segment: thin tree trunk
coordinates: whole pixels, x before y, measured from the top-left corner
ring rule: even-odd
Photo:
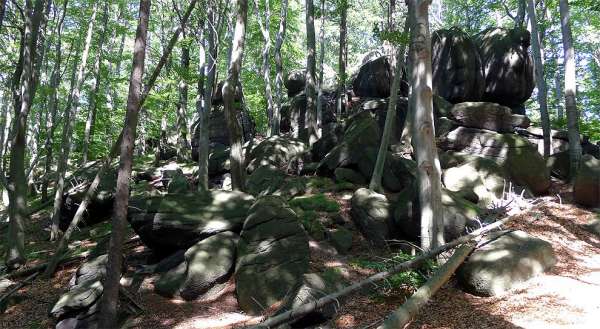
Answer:
[[[270,28],[270,11],[269,0],[265,0],[264,23],[261,17],[258,2],[260,0],[254,0],[256,16],[263,37],[264,43],[262,54],[262,73],[265,85],[265,97],[267,105],[267,116],[269,121],[268,130],[268,135],[272,137],[273,133],[272,130],[274,117],[273,114],[275,106],[274,103],[271,86],[270,71],[270,51],[271,47]]]
[[[381,185],[383,170],[389,145],[390,138],[396,119],[396,111],[398,96],[402,75],[402,69],[404,66],[404,61],[406,46],[403,44],[397,47],[397,51],[393,65],[394,76],[392,86],[390,98],[389,97],[385,124],[377,159],[369,187],[372,191],[380,192],[382,189]],[[405,35],[409,32],[409,21],[407,17],[405,24],[403,34]]]
[[[35,7],[31,0],[26,0],[25,5],[25,14],[20,57],[20,61],[15,71],[15,88],[14,92],[15,98],[15,113],[11,136],[11,147],[9,171],[10,175],[8,181],[3,177],[9,198],[8,212],[9,216],[9,224],[6,248],[6,265],[11,271],[20,267],[26,262],[25,249],[25,229],[24,225],[27,214],[27,191],[25,169],[25,163],[27,124],[27,120],[34,96],[34,68],[37,40],[42,13],[45,0],[36,0]]]
[[[317,87],[318,87],[317,98],[317,111],[317,134],[318,138],[321,138],[322,134],[323,108],[323,104],[322,100],[323,96],[324,65],[325,47],[325,0],[321,0],[321,23],[319,35],[320,50],[319,57],[319,73]]]
[[[557,66],[557,71],[556,71],[554,79],[555,79],[555,92],[556,102],[557,116],[558,120],[562,121],[564,118],[564,109],[561,103],[565,100],[564,99],[562,93],[562,84],[560,74],[558,67]]]
[[[0,0],[0,32],[1,30],[3,25],[4,15],[5,17],[6,4],[6,0]]]
[[[281,52],[282,46],[285,38],[287,23],[287,16],[288,0],[282,0],[281,2],[280,19],[279,28],[277,33],[274,51],[276,74],[276,82],[275,84],[277,101],[273,113],[272,127],[271,130],[272,135],[279,135],[280,131],[280,116],[283,94],[283,64]]]
[[[190,146],[187,137],[187,116],[188,94],[188,84],[186,80],[189,72],[190,64],[190,50],[186,42],[182,47],[181,52],[181,60],[180,64],[183,72],[183,76],[179,82],[178,88],[179,90],[179,98],[176,109],[177,139],[177,156],[180,161],[183,161],[189,158],[189,154]],[[185,39],[185,28],[183,34]]]
[[[307,58],[306,81],[306,88],[305,90],[307,102],[306,111],[306,126],[307,132],[305,141],[310,145],[314,144],[318,140],[317,131],[316,94],[316,45],[315,38],[314,15],[314,5],[313,0],[306,0],[306,22],[307,44]]]
[[[245,37],[248,7],[247,0],[238,0],[237,4],[238,6],[237,11],[236,24],[232,40],[231,55],[231,59],[229,63],[228,77],[222,89],[225,115],[229,132],[231,148],[230,162],[232,181],[232,186],[234,190],[245,190],[244,157],[242,146],[243,141],[241,128],[237,118],[235,104],[235,91],[238,85],[241,68],[245,42]]]
[[[413,108],[413,142],[417,163],[419,198],[421,209],[421,246],[425,251],[443,245],[443,210],[441,200],[441,172],[435,140],[433,117],[432,90],[431,38],[429,28],[428,14],[429,0],[410,0],[409,13],[411,17],[411,47],[410,56],[412,68],[410,104]]]
[[[337,111],[337,115],[338,121],[341,120],[342,114],[342,109],[345,108],[346,88],[346,73],[347,51],[346,47],[347,25],[347,20],[348,0],[339,0],[340,22],[339,52],[338,61],[338,67],[339,73],[338,80]]]
[[[109,3],[107,0],[105,3],[103,17],[103,27],[98,40],[98,47],[93,70],[94,75],[94,79],[92,95],[90,95],[90,104],[84,132],[84,137],[82,151],[82,163],[84,164],[88,162],[89,156],[89,149],[93,134],[95,123],[98,104],[97,98],[100,90],[101,80],[101,76],[100,72],[103,54],[103,49],[106,33],[107,32]]]
[[[112,231],[110,239],[106,277],[103,283],[103,294],[100,301],[99,328],[112,328],[116,327],[118,297],[122,264],[122,252],[129,197],[129,182],[131,175],[133,151],[143,86],[142,81],[146,52],[147,35],[151,0],[140,0],[139,11],[139,20],[134,47],[133,62],[128,95],[127,108],[122,141],[120,148],[120,158],[114,207],[112,219]]]
[[[58,238],[59,233],[60,209],[62,205],[65,181],[65,175],[68,168],[68,160],[72,144],[72,133],[79,105],[80,92],[84,81],[87,62],[93,34],[95,20],[97,12],[97,3],[94,3],[87,31],[84,48],[79,66],[77,70],[77,74],[76,81],[70,95],[71,102],[66,107],[64,118],[64,124],[62,138],[61,153],[58,164],[53,213],[52,218],[50,241],[53,241]]]
[[[532,30],[532,49],[535,68],[535,77],[538,90],[537,97],[540,108],[541,122],[543,130],[544,150],[544,156],[549,157],[551,154],[551,147],[552,143],[551,138],[551,130],[550,121],[547,104],[547,87],[545,79],[544,68],[541,49],[542,49],[542,44],[539,37],[539,31],[535,6],[534,0],[527,0],[527,8]]]
[[[571,179],[575,177],[580,163],[582,152],[579,131],[579,115],[576,100],[576,74],[575,53],[571,29],[571,20],[568,0],[559,0],[560,9],[561,27],[562,31],[564,52],[565,80],[565,106],[567,117],[567,123],[569,142],[570,166]]]

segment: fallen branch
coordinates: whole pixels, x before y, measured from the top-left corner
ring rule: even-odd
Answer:
[[[35,274],[45,270],[49,263],[44,263],[28,268],[26,268],[9,273],[3,276],[2,279],[6,278],[7,279],[13,279],[21,277],[28,275]],[[73,256],[62,259],[59,263],[59,265],[66,265],[76,261],[79,261],[88,257],[90,253],[88,250],[88,252],[84,252],[78,255]]]
[[[13,294],[22,288],[29,284],[39,275],[39,271],[32,274],[28,277],[22,281],[17,284],[6,293],[2,296],[0,298],[0,305],[3,305],[6,300]]]
[[[253,329],[264,329],[273,328],[279,325],[296,320],[316,310],[333,303],[337,303],[339,299],[359,290],[367,286],[383,280],[394,274],[406,271],[417,267],[421,265],[426,261],[444,252],[471,241],[498,228],[512,220],[515,216],[511,216],[481,228],[466,235],[458,238],[446,244],[424,253],[411,260],[396,265],[388,271],[378,273],[364,280],[351,285],[333,293],[316,300],[306,303],[268,319],[257,325],[246,328]]]
[[[382,325],[376,329],[401,329],[415,317],[419,311],[442,286],[446,283],[475,247],[474,243],[470,242],[457,249],[452,256],[443,266],[439,268],[431,278],[422,286],[402,305],[395,311],[388,316]]]

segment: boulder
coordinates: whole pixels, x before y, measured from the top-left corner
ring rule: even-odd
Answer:
[[[581,160],[580,166],[575,179],[573,191],[574,193],[574,199],[576,203],[589,207],[600,207],[600,160],[590,155],[584,155]]]
[[[373,245],[379,248],[385,247],[388,241],[392,236],[391,226],[392,222],[392,213],[391,206],[385,195],[379,194],[370,190],[362,187],[355,192],[351,200],[351,219],[365,238]]]
[[[531,97],[535,84],[533,62],[528,50],[531,40],[530,33],[524,28],[507,29],[501,28],[489,28],[475,36],[474,40],[479,50],[484,70],[485,80],[485,90],[482,100],[501,104],[516,109],[515,114],[525,114],[522,104]]]
[[[485,84],[483,68],[480,55],[476,45],[468,35],[457,27],[452,27],[454,28],[435,31],[432,35],[432,56],[433,78],[433,92],[438,95],[453,103],[481,100],[484,92]]]
[[[405,123],[408,110],[408,98],[404,97],[397,98],[396,115],[392,125],[392,131],[390,135],[390,144],[393,145],[397,143],[401,140],[403,128],[405,127]],[[373,113],[381,131],[382,134],[384,129],[387,115],[388,105],[388,99],[366,99],[360,106],[360,110],[367,110]]]
[[[289,197],[292,197],[304,193],[306,189],[304,178],[286,174],[285,172],[273,166],[267,165],[260,167],[247,177],[246,184],[247,192],[255,196],[274,195]]]
[[[334,147],[338,145],[342,138],[343,134],[343,127],[337,124],[326,132],[324,129],[322,137],[313,144],[311,150],[312,159],[317,162],[321,161]]]
[[[262,166],[266,166],[268,165],[283,168],[287,167],[292,160],[303,155],[308,152],[308,146],[300,140],[282,136],[272,136],[262,141],[251,150],[247,158],[247,169],[250,173]]]
[[[475,227],[481,213],[481,209],[475,204],[462,198],[459,194],[443,189],[442,198],[444,221],[444,237],[446,241],[451,241],[467,233],[467,229]],[[412,241],[419,241],[420,237],[420,205],[416,188],[413,186],[400,193],[397,197],[393,217],[393,221],[400,235],[405,238]]]
[[[328,240],[333,247],[340,253],[346,253],[351,249],[353,241],[353,236],[352,232],[347,229],[343,227],[339,227],[335,229],[329,230],[328,234],[329,238]]]
[[[305,141],[308,137],[308,121],[306,109],[307,107],[307,99],[305,94],[301,93],[291,98],[289,102],[286,106],[282,106],[281,113],[281,120],[280,131],[283,133],[292,132],[293,137]],[[336,122],[336,97],[334,92],[326,92],[321,96],[322,108],[322,120],[321,125],[324,126]]]
[[[261,314],[265,309],[280,308],[288,295],[300,285],[309,268],[309,252],[308,237],[294,211],[281,198],[274,196],[267,196],[259,199],[250,209],[244,224],[237,248],[237,259],[235,276],[237,297],[240,308],[246,313],[256,315]]]
[[[247,212],[254,201],[253,196],[237,191],[216,191],[181,194],[172,194],[160,196],[140,197],[130,198],[128,218],[134,231],[138,234],[145,245],[159,253],[168,253],[176,250],[189,248],[197,242],[218,233],[229,231],[236,232],[240,231]]]
[[[386,56],[382,56],[365,63],[361,66],[356,77],[355,78],[352,83],[354,94],[359,97],[369,97],[386,98],[390,96],[390,92],[393,79],[393,74],[391,70],[390,58]],[[408,84],[404,78],[400,88],[400,95],[404,96],[408,96]]]
[[[554,266],[557,261],[550,243],[540,239],[533,237],[522,231],[510,231],[495,234],[481,247],[474,251],[458,270],[457,274],[459,282],[468,292],[481,296],[494,296],[509,290],[517,284],[524,282]]]
[[[547,158],[547,166],[550,170],[552,175],[562,179],[568,179],[570,176],[570,155],[568,150],[553,154]]]
[[[583,225],[583,228],[589,232],[593,234],[597,237],[600,238],[600,217],[598,217],[598,218],[587,224]]]
[[[223,87],[226,81],[222,80],[221,82],[220,80],[214,90],[214,93],[212,97],[212,104],[213,106],[223,104]],[[235,92],[235,96],[234,101],[239,102],[243,101],[243,88],[241,82],[238,82],[238,84],[236,87]]]
[[[530,126],[530,121],[526,116],[513,114],[510,108],[495,103],[481,102],[466,102],[454,105],[451,111],[453,117],[461,126],[474,128],[485,129],[503,133],[515,131],[515,127],[526,128]]]
[[[541,195],[547,192],[550,186],[550,174],[544,159],[536,150],[532,144],[524,138],[515,134],[502,134],[473,128],[459,127],[441,138],[438,146],[444,150],[451,150],[484,157],[495,160],[508,173],[511,180],[518,185],[528,188],[535,195]]]
[[[292,97],[304,92],[306,84],[306,72],[305,68],[300,70],[293,70],[288,73],[284,80],[284,85],[288,91],[288,97]]]
[[[176,175],[170,179],[167,187],[168,193],[173,194],[183,194],[189,191],[190,189],[190,185],[186,176],[182,173],[177,175]]]
[[[230,146],[229,132],[223,106],[221,105],[217,105],[212,108],[209,115],[209,140],[211,144],[214,143],[226,146]],[[242,128],[242,135],[245,142],[251,140],[254,136],[256,132],[255,124],[248,110],[242,104],[241,107],[235,107],[236,115],[241,128]],[[198,143],[200,136],[198,121],[192,126],[194,133],[191,143],[192,147],[192,156],[194,160],[198,160]]]
[[[334,174],[336,181],[341,182],[347,182],[359,185],[363,185],[367,184],[367,179],[358,172],[354,170],[346,168],[339,168],[335,169]]]
[[[458,166],[449,168],[443,171],[443,181],[444,185],[449,191],[458,192],[474,192],[477,196],[477,198],[485,208],[498,198],[501,198],[508,176],[502,168],[496,162],[484,158],[478,157]]]

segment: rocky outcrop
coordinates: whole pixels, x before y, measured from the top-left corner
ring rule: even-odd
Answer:
[[[495,234],[481,247],[474,251],[458,270],[457,274],[459,282],[467,291],[482,296],[494,296],[509,290],[517,284],[524,282],[535,276],[544,272],[553,266],[557,261],[550,243],[540,239],[533,237],[522,231],[512,231]]]
[[[408,98],[404,97],[399,97],[397,101],[396,111],[396,115],[392,126],[392,130],[390,134],[390,144],[393,145],[399,142],[402,135],[402,131],[405,126],[406,118],[408,111]],[[376,120],[382,134],[383,132],[387,115],[388,105],[389,99],[364,99],[360,105],[359,110],[362,111],[369,111],[374,114]]]
[[[485,87],[484,73],[480,55],[476,45],[470,37],[464,32],[455,26],[454,28],[435,31],[432,35],[432,56],[433,78],[433,92],[438,95],[453,103],[481,100]]]
[[[507,29],[501,28],[490,28],[478,34],[474,39],[481,56],[485,77],[485,91],[482,100],[497,103],[513,108],[516,114],[525,114],[522,104],[531,97],[535,84],[534,79],[533,62],[528,50],[531,38],[529,32],[524,28]]]
[[[284,80],[284,85],[288,91],[288,97],[293,97],[299,94],[305,90],[306,82],[306,69],[296,70],[290,71],[287,75]]]
[[[370,190],[365,188],[361,188],[355,192],[351,200],[351,216],[352,220],[366,239],[374,246],[381,248],[386,246],[388,241],[392,236],[392,214],[391,205],[385,195],[379,194]]]
[[[597,159],[590,155],[584,155],[581,160],[580,166],[575,179],[573,191],[574,193],[574,199],[576,203],[589,207],[600,207],[600,160]]]
[[[234,191],[217,191],[202,193],[172,194],[163,196],[135,197],[130,199],[128,217],[132,227],[140,237],[144,244],[158,253],[165,254],[181,249],[187,249],[199,241],[221,232],[231,231],[236,232],[240,231],[247,212],[254,201],[253,197],[245,193]]]
[[[453,119],[457,121],[462,126],[466,127],[491,130],[502,133],[514,132],[516,127],[523,128],[528,128],[530,124],[530,120],[526,116],[513,114],[510,108],[495,103],[479,102],[466,102],[454,105],[451,111]]]
[[[161,274],[155,285],[155,291],[161,295],[167,297],[179,296],[185,300],[193,300],[201,298],[209,297],[216,294],[223,289],[225,284],[233,272],[235,260],[235,256],[236,244],[238,236],[234,233],[230,232],[224,232],[212,236],[197,243],[186,251],[183,256],[179,253],[174,257],[181,261]]]
[[[246,183],[247,192],[255,196],[274,195],[286,197],[292,197],[303,193],[306,189],[304,178],[292,175],[289,175],[280,169],[271,165],[265,165],[258,168],[248,176]]]
[[[390,58],[386,56],[382,56],[375,59],[368,61],[361,66],[356,77],[355,78],[352,83],[354,94],[359,97],[367,97],[386,98],[390,96],[390,92],[393,79],[393,74],[391,70]],[[407,96],[408,92],[408,83],[403,79],[400,89],[400,95]]]
[[[247,158],[247,169],[250,173],[262,166],[270,165],[279,168],[286,168],[295,159],[304,155],[308,152],[308,146],[300,140],[281,136],[272,136],[262,141],[251,150]]]
[[[211,144],[220,144],[226,146],[230,146],[229,132],[223,106],[221,105],[216,105],[211,109],[209,116],[209,140]],[[236,108],[236,115],[241,128],[244,141],[248,141],[252,139],[256,133],[254,121],[244,105],[240,108]],[[197,159],[198,155],[198,142],[200,137],[200,133],[197,121],[193,127],[194,131],[194,136],[192,140],[192,155],[193,159]]]
[[[486,207],[498,198],[502,197],[503,190],[505,187],[508,175],[503,168],[494,161],[480,157],[475,157],[466,162],[444,170],[442,176],[444,185],[448,190],[459,193],[472,192],[476,194],[478,200],[474,202]]]
[[[237,298],[240,308],[245,312],[256,315],[261,314],[265,309],[280,308],[288,296],[301,284],[304,274],[308,272],[309,266],[309,254],[308,237],[301,225],[296,215],[283,199],[275,196],[267,196],[259,199],[250,209],[243,228],[237,248],[238,257],[235,274]]]
[[[459,127],[441,138],[438,146],[445,150],[452,150],[474,155],[482,156],[494,160],[508,173],[511,180],[518,185],[528,188],[533,194],[538,195],[546,193],[550,186],[550,175],[545,161],[532,144],[524,138],[514,134],[502,134],[489,131],[471,128]]]
[[[293,137],[298,139],[305,140],[308,138],[307,131],[307,114],[306,110],[307,106],[307,99],[305,93],[300,93],[290,99],[289,103],[283,105],[281,111],[281,122],[280,129],[282,133],[292,132]],[[329,124],[336,122],[336,104],[335,93],[325,91],[321,97],[322,107],[322,126],[325,127]]]

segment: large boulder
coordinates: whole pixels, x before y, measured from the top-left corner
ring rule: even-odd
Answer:
[[[343,134],[343,129],[342,125],[336,124],[331,124],[329,129],[323,131],[322,137],[318,140],[312,145],[311,150],[312,159],[317,162],[322,160],[334,147],[338,145],[342,138]]]
[[[294,138],[298,138],[302,140],[307,140],[308,135],[307,100],[306,94],[301,93],[291,98],[288,105],[282,106],[281,113],[281,121],[280,130],[282,133],[291,132]],[[327,126],[328,124],[336,122],[336,104],[335,93],[330,92],[326,92],[321,95],[322,109],[322,126]]]
[[[574,199],[576,203],[589,207],[600,207],[600,160],[590,155],[584,155],[581,160],[580,166],[574,183]]]
[[[390,59],[388,56],[382,56],[375,59],[368,61],[361,66],[356,77],[355,78],[352,83],[354,94],[359,97],[369,97],[386,98],[390,96],[390,92],[393,79],[393,73],[391,68]],[[408,83],[403,79],[400,89],[400,94],[403,96],[407,96],[408,90]]]
[[[234,233],[230,232],[224,232],[212,236],[199,242],[187,250],[181,258],[180,252],[175,255],[181,262],[162,274],[155,284],[155,291],[160,294],[166,297],[179,296],[186,300],[194,300],[207,294],[211,295],[222,289],[225,284],[233,272],[235,260],[235,254],[236,244],[238,236]]]
[[[408,98],[404,97],[400,97],[397,99],[396,114],[392,124],[392,130],[390,134],[390,144],[393,145],[399,142],[402,136],[402,131],[405,126],[406,117],[408,112]],[[388,105],[389,99],[365,99],[360,106],[360,110],[365,111],[370,111],[373,113],[382,133],[384,129],[387,115]]]
[[[474,39],[479,49],[485,73],[485,91],[482,100],[497,103],[514,108],[516,114],[525,114],[522,104],[531,97],[535,84],[534,77],[533,62],[528,50],[531,39],[530,33],[524,28],[507,29],[501,28],[490,28],[478,34]]]
[[[432,34],[432,56],[433,78],[433,92],[438,95],[453,103],[481,100],[485,87],[484,73],[480,55],[476,45],[470,37],[459,28],[455,27],[450,29],[438,30]]]
[[[278,168],[271,165],[265,165],[258,168],[248,176],[246,183],[247,192],[255,196],[274,195],[286,197],[292,197],[305,192],[306,188],[304,177],[300,177],[286,174],[286,173]]]
[[[372,245],[381,248],[386,246],[388,241],[392,236],[392,214],[391,205],[385,195],[379,194],[370,190],[365,188],[361,188],[355,192],[351,200],[351,218],[362,234]]]
[[[272,136],[262,141],[251,150],[247,158],[247,169],[250,173],[262,166],[270,165],[280,168],[285,168],[289,165],[291,161],[303,155],[308,152],[308,146],[303,142],[297,139],[281,136]]]
[[[511,231],[495,234],[483,246],[474,251],[457,271],[459,282],[467,291],[482,296],[494,296],[509,290],[517,284],[524,282],[535,276],[544,272],[553,266],[557,261],[550,243],[540,239],[533,237],[522,231]]]
[[[189,248],[197,242],[218,233],[229,231],[236,232],[240,231],[247,212],[254,201],[253,196],[237,191],[217,191],[201,193],[173,194],[160,196],[140,197],[134,197],[130,199],[128,217],[132,227],[139,236],[146,246],[159,253],[168,253],[176,250]]]
[[[223,80],[219,82],[214,90],[214,93],[212,97],[212,105],[219,105],[223,103],[223,87],[226,81],[224,80]],[[238,82],[237,86],[236,86],[234,99],[237,103],[243,101],[243,88],[241,82]]]
[[[465,102],[454,105],[451,111],[453,118],[460,123],[461,126],[474,128],[485,129],[503,133],[514,132],[516,127],[523,128],[528,128],[530,124],[530,120],[526,116],[513,114],[510,108],[495,103],[481,102]]]
[[[474,157],[468,161],[449,168],[443,171],[443,182],[445,187],[451,191],[461,193],[467,193],[472,192],[476,194],[480,205],[486,207],[498,198],[501,198],[508,176],[504,169],[494,161],[480,157]]]
[[[532,194],[539,195],[546,193],[550,186],[550,174],[544,159],[537,151],[535,146],[531,144],[528,140],[515,134],[502,134],[473,128],[459,127],[441,138],[438,146],[445,150],[457,151],[469,154],[481,156],[494,160],[505,169],[512,181],[518,185],[529,189]]]
[[[300,70],[293,70],[288,73],[284,80],[284,85],[288,91],[288,96],[291,97],[295,96],[299,94],[305,90],[306,82],[306,72],[305,68]]]
[[[209,115],[209,141],[213,144],[220,144],[226,146],[230,146],[229,131],[225,115],[224,109],[222,105],[217,105],[212,108]],[[244,141],[248,141],[252,139],[256,133],[254,120],[252,118],[249,112],[242,103],[237,103],[243,105],[235,109],[238,122],[242,130],[242,134]],[[193,127],[194,132],[194,136],[192,140],[192,157],[197,160],[198,156],[198,144],[200,136],[200,126],[197,121]]]
[[[259,199],[249,210],[240,238],[237,249],[238,258],[235,271],[236,290],[239,306],[245,312],[255,315],[261,314],[265,309],[280,308],[286,298],[303,281],[303,275],[309,271],[309,252],[308,237],[294,211],[281,198],[274,196],[267,196]]]

